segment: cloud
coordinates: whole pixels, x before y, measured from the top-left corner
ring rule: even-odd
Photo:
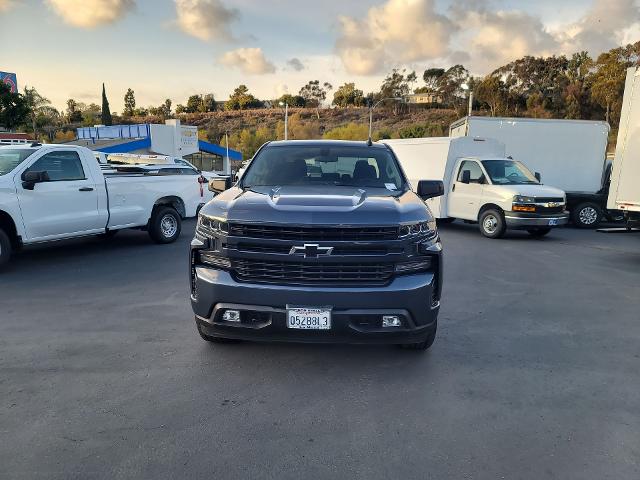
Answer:
[[[266,59],[261,48],[240,48],[235,50],[227,52],[220,58],[220,62],[227,66],[238,68],[246,74],[261,74],[274,73],[276,69],[274,65]]]
[[[390,66],[402,63],[428,60],[444,56],[448,52],[450,38],[456,28],[449,18],[435,11],[434,0],[388,0],[384,5],[371,7],[364,18],[360,20],[345,16],[339,16],[340,35],[336,43],[336,50],[348,72],[352,74],[367,75],[379,73]]]
[[[305,66],[303,64],[299,59],[294,57],[295,58],[292,58],[287,61],[287,65],[293,69],[293,70],[298,71],[304,70]]]
[[[46,0],[46,2],[53,10],[58,15],[67,23],[74,26],[89,29],[104,25],[113,23],[119,20],[132,10],[135,6],[135,0]]]
[[[10,9],[15,6],[16,2],[13,0],[0,0],[0,13],[8,11]]]
[[[487,73],[504,64],[526,55],[551,55],[560,51],[560,44],[554,36],[548,32],[540,19],[520,11],[499,11],[493,12],[481,8],[475,11],[467,10],[463,13],[454,15],[457,24],[461,32],[458,41],[465,45],[470,61],[467,66],[473,71],[481,73]]]
[[[562,30],[558,35],[562,41],[564,51],[571,51],[586,50],[593,54],[598,54],[619,45],[625,41],[625,31],[637,26],[640,21],[640,8],[635,0],[595,0],[592,6],[582,18]]]
[[[240,17],[238,10],[232,8],[228,8],[219,0],[175,0],[177,19],[177,23],[182,31],[201,40],[206,41],[211,39],[230,40],[235,39],[229,26]]]

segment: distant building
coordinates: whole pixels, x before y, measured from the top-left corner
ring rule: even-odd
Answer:
[[[33,142],[34,140],[32,136],[28,134],[24,133],[14,133],[4,132],[0,131],[0,144],[4,145],[9,144],[21,144]]]
[[[231,173],[231,166],[227,159],[227,151],[224,147],[198,139],[197,127],[181,125],[180,120],[171,119],[162,124],[141,124],[85,127],[77,129],[77,139],[69,143],[87,147],[93,150],[108,153],[129,153],[166,155],[185,159],[202,170],[226,173]],[[243,160],[241,152],[229,148],[228,155],[230,162]]]
[[[416,93],[405,96],[407,103],[414,104],[439,104],[443,102],[443,98],[440,94],[428,92],[429,93]]]

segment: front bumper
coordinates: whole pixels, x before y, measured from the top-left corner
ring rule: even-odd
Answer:
[[[505,212],[505,219],[507,227],[511,229],[545,228],[551,228],[567,224],[569,221],[569,214],[566,212],[555,214],[547,214],[543,215],[532,213],[528,213],[508,211],[509,212]]]
[[[196,320],[205,334],[225,338],[264,341],[285,341],[331,343],[387,343],[398,344],[423,342],[435,329],[440,304],[439,298],[441,275],[431,272],[396,277],[389,285],[382,287],[305,287],[237,282],[229,272],[208,267],[198,266],[194,269],[193,288],[191,299]],[[314,307],[330,306],[332,310],[332,326],[330,330],[301,330],[286,328],[286,305]],[[222,312],[229,308],[244,311],[242,323],[222,321]],[[399,315],[402,320],[403,326],[382,328],[379,323],[382,315]]]

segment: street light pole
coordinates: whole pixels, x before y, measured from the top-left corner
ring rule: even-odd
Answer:
[[[284,140],[288,140],[288,102],[279,102],[279,106],[284,106],[285,110],[285,114],[284,133]]]
[[[229,174],[231,173],[231,168],[229,154],[229,148],[228,135],[228,131],[225,131],[226,151],[227,168],[225,169],[228,170],[224,173]]]

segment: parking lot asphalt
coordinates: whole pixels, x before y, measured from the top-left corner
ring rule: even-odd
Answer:
[[[260,344],[210,345],[197,336],[188,299],[187,251],[195,222],[188,221],[177,244],[153,246],[144,232],[122,232],[111,240],[89,239],[24,251],[0,277],[0,477],[10,479],[166,478],[265,479],[334,478],[367,479],[463,479],[631,479],[640,478],[640,234],[608,234],[562,228],[537,241],[517,232],[502,240],[482,239],[474,225],[454,224],[441,228],[445,249],[445,280],[438,339],[427,354],[383,346]]]

